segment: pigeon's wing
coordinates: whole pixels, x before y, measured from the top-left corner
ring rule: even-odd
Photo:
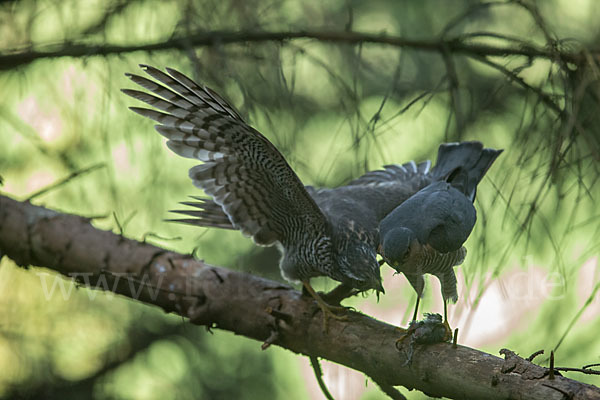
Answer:
[[[190,169],[189,175],[195,185],[213,198],[213,202],[201,201],[197,210],[188,211],[187,215],[198,219],[196,225],[226,227],[225,215],[233,228],[241,230],[244,234],[252,237],[257,244],[266,245],[293,240],[291,236],[296,231],[323,233],[327,228],[327,222],[323,214],[279,151],[260,133],[245,123],[235,109],[213,91],[196,83],[177,71],[170,69],[165,73],[153,67],[142,65],[143,70],[159,82],[131,74],[126,75],[133,81],[154,94],[124,88],[124,93],[144,102],[160,111],[145,108],[131,107],[134,112],[157,121],[156,130],[168,139],[167,146],[178,155],[199,160],[204,163]],[[221,206],[222,213],[218,212],[214,205]]]
[[[417,235],[420,240],[424,240],[436,250],[445,253],[459,250],[469,236],[476,222],[476,211],[471,201],[461,192],[445,182],[437,182],[422,190],[419,194],[424,194],[419,198],[420,208],[417,214],[418,219],[414,218],[412,222],[413,226],[420,231]],[[422,193],[432,188],[428,193]]]
[[[395,184],[403,182],[408,182],[418,176],[423,176],[429,173],[431,166],[430,160],[417,164],[413,161],[411,161],[401,165],[386,165],[383,169],[379,170],[370,171],[358,178],[350,182],[347,186],[382,185],[386,185]]]
[[[338,208],[345,207],[350,202],[355,210],[352,214],[352,218],[366,226],[372,226],[376,228],[380,221],[397,206],[431,182],[429,172],[431,163],[428,161],[417,164],[411,161],[402,165],[388,165],[381,170],[371,171],[343,186],[331,189],[325,189],[311,190],[311,194],[323,210],[330,210],[330,214],[335,214]]]

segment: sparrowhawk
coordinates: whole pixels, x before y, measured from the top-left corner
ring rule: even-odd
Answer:
[[[287,280],[300,281],[319,304],[325,314],[332,311],[314,291],[308,282],[310,278],[324,275],[356,289],[383,291],[377,259],[378,224],[382,216],[419,189],[403,187],[381,193],[387,197],[387,209],[373,208],[368,198],[354,201],[310,188],[306,188],[278,150],[259,132],[245,123],[237,111],[216,93],[171,68],[165,73],[153,67],[142,65],[143,69],[158,82],[137,75],[127,74],[130,79],[154,94],[123,88],[124,93],[148,104],[160,111],[143,108],[131,107],[134,112],[157,121],[156,130],[168,139],[167,146],[178,155],[199,160],[203,163],[190,169],[189,175],[195,185],[211,197],[191,203],[197,210],[180,211],[192,217],[183,221],[199,226],[235,229],[252,238],[256,244],[264,246],[276,245],[281,251],[280,269]]]

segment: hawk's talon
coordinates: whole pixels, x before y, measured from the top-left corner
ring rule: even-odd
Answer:
[[[323,315],[323,327],[325,332],[328,333],[328,319],[331,318],[335,319],[339,321],[345,321],[349,320],[348,315],[341,315],[338,313],[345,313],[349,311],[346,307],[334,306],[328,304],[321,300],[322,301],[316,301],[318,306],[321,311]]]
[[[303,281],[303,287],[313,298],[316,302],[318,306],[321,310],[323,314],[323,324],[325,332],[329,331],[328,330],[328,321],[327,321],[329,317],[339,320],[343,321],[348,320],[348,315],[337,315],[340,313],[347,313],[349,310],[349,308],[341,306],[337,306],[328,304],[317,294],[307,281]]]
[[[446,342],[451,341],[453,337],[453,333],[451,328],[448,322],[447,315],[447,302],[445,298],[444,300],[444,319],[443,324],[445,329],[444,340]]]

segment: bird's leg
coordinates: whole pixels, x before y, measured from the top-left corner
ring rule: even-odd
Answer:
[[[346,320],[348,316],[344,315],[337,315],[336,312],[345,312],[348,310],[344,307],[338,306],[333,306],[327,303],[317,294],[308,281],[302,281],[304,289],[312,296],[317,303],[323,314],[324,327],[327,332],[327,318],[332,317],[339,320]]]
[[[448,341],[451,340],[453,335],[452,330],[448,322],[447,315],[447,300],[443,298],[444,308],[444,321],[443,323],[446,330],[446,334],[444,336],[444,341]]]
[[[414,311],[412,321],[416,321],[417,320],[419,304],[420,304],[420,297],[418,293],[417,296],[417,297]]]

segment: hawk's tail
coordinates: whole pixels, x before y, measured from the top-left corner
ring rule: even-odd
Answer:
[[[440,145],[438,152],[437,164],[431,172],[435,180],[445,180],[462,192],[474,202],[477,186],[491,165],[503,150],[497,150],[489,148],[483,148],[483,143],[476,141],[469,141],[471,142],[448,143]]]

